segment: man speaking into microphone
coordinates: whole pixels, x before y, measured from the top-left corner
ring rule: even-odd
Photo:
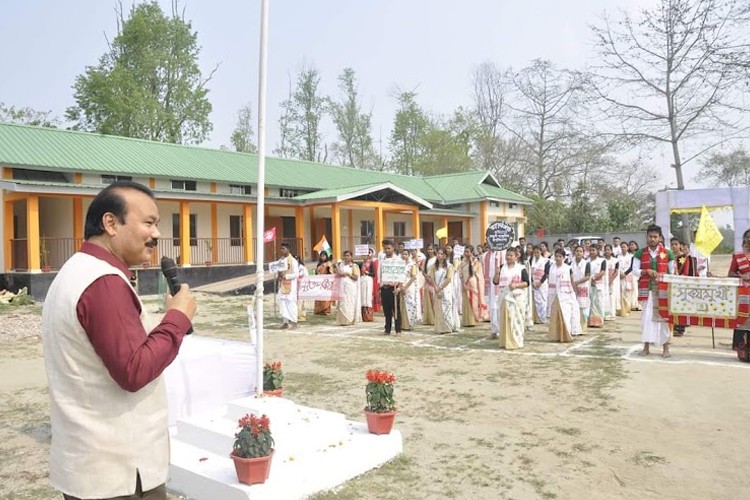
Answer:
[[[132,182],[117,182],[105,188],[93,200],[86,215],[84,241],[80,250],[65,263],[51,285],[44,304],[42,318],[43,345],[51,402],[51,422],[50,479],[53,486],[61,491],[65,499],[90,499],[127,498],[166,499],[166,483],[169,467],[169,446],[166,390],[162,372],[175,358],[196,312],[195,298],[184,283],[174,296],[166,296],[166,313],[158,325],[153,326],[133,286],[134,280],[129,268],[150,261],[158,238],[159,213],[153,193],[145,186]]]

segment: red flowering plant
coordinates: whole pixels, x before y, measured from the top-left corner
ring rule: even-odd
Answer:
[[[394,389],[393,385],[397,378],[391,373],[383,371],[373,370],[368,370],[366,374],[366,378],[368,382],[366,387],[367,405],[364,411],[376,413],[388,413],[396,410],[395,401],[393,397]]]
[[[240,429],[235,435],[235,439],[233,447],[233,454],[240,458],[254,458],[270,456],[274,442],[270,430],[270,420],[265,414],[259,417],[252,414],[247,414],[239,420],[238,425]]]
[[[282,365],[280,361],[274,362],[267,362],[264,364],[263,375],[263,391],[269,391],[276,390],[282,388],[284,376],[282,369]]]

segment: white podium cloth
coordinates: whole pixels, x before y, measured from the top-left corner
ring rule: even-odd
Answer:
[[[183,340],[178,356],[164,372],[167,391],[169,418],[169,426],[175,425],[178,419],[202,413],[226,404],[230,401],[253,394],[256,386],[255,348],[248,342],[243,342],[210,338],[190,335]]]

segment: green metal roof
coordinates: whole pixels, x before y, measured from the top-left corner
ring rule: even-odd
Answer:
[[[57,171],[120,174],[145,177],[159,177],[246,184],[257,184],[257,155],[83,132],[0,123],[0,164]],[[309,190],[351,189],[355,186],[371,185],[388,182],[427,201],[443,204],[480,200],[489,197],[523,203],[532,203],[529,199],[493,185],[496,181],[485,172],[476,172],[428,177],[417,177],[288,159],[266,157],[266,185]]]

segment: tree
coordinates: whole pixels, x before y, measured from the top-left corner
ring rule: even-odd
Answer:
[[[248,103],[238,111],[236,125],[230,139],[236,151],[240,152],[257,153],[257,148],[253,141],[254,133],[251,103]]]
[[[328,104],[331,115],[339,136],[339,141],[332,146],[333,152],[341,164],[361,168],[375,168],[379,163],[373,147],[373,141],[371,133],[371,124],[372,112],[363,112],[359,97],[356,76],[352,68],[345,68],[338,78],[341,95],[339,102],[329,97]]]
[[[327,100],[319,93],[320,74],[315,67],[304,67],[297,76],[296,88],[292,91],[290,83],[290,90],[289,97],[281,103],[282,114],[280,122],[281,141],[275,151],[282,156],[317,162],[325,162],[327,158],[327,147],[323,141],[320,125],[324,115]]]
[[[747,47],[741,39],[747,29],[747,19],[739,14],[739,0],[660,0],[654,8],[641,10],[635,18],[623,12],[619,21],[612,23],[606,16],[600,25],[593,27],[599,64],[593,67],[595,88],[605,104],[606,114],[615,119],[614,133],[633,141],[647,141],[670,146],[678,189],[684,189],[682,166],[700,154],[683,161],[681,149],[687,140],[715,138],[707,149],[726,140],[726,135],[741,130],[741,109],[734,97],[738,86],[743,82],[741,67],[737,62],[746,58],[743,52]],[[683,222],[685,240],[689,241],[688,222],[686,216]],[[724,133],[724,138],[716,138],[716,131]]]
[[[55,128],[59,121],[58,119],[51,116],[52,111],[38,111],[28,107],[19,108],[14,106],[7,106],[2,102],[0,102],[0,123],[12,123],[24,125],[38,126]]]
[[[587,96],[584,81],[580,74],[557,68],[549,61],[535,60],[532,65],[517,72],[509,69],[505,74],[509,90],[504,102],[508,112],[501,115],[499,122],[516,143],[512,163],[525,173],[523,191],[545,199],[562,196],[570,193],[576,176],[589,167],[594,159],[602,155],[610,145],[597,140],[586,129],[591,127],[584,122],[586,111],[584,104]]]
[[[415,166],[423,159],[424,149],[424,138],[431,126],[430,120],[425,112],[416,101],[417,94],[413,91],[399,91],[396,96],[399,106],[394,118],[394,123],[390,139],[391,165],[392,169],[402,174],[415,175]]]
[[[717,153],[711,155],[703,161],[701,169],[696,177],[696,181],[701,182],[709,182],[713,187],[724,186],[750,186],[750,157],[742,147],[727,154]]]
[[[207,98],[207,85],[217,68],[204,78],[198,66],[199,50],[196,33],[182,13],[177,13],[177,1],[173,0],[171,17],[167,17],[155,1],[133,5],[126,20],[120,3],[117,12],[117,34],[97,66],[87,67],[84,74],[78,76],[73,87],[76,105],[67,109],[66,117],[76,123],[74,128],[106,134],[125,136],[172,143],[199,143],[205,140],[212,127],[209,117],[212,107]]]
[[[448,120],[436,119],[430,120],[428,127],[419,139],[421,154],[414,160],[413,171],[420,175],[440,175],[468,171],[472,166],[472,161],[470,156],[471,140],[474,126],[470,117],[463,109],[459,108]]]

